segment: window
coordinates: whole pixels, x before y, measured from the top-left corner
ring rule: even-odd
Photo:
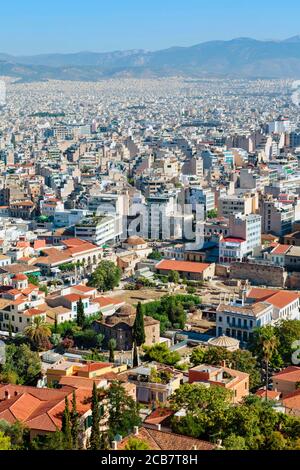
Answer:
[[[22,317],[19,317],[19,323],[22,323]]]
[[[221,316],[219,318],[219,322],[222,322],[223,320]]]

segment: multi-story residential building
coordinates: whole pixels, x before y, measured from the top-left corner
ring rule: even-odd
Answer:
[[[246,246],[245,250],[247,255],[253,255],[256,251],[261,249],[261,216],[256,214],[245,215],[239,214],[229,216],[229,237],[238,238],[246,241]],[[244,249],[244,246],[241,248]]]
[[[283,236],[292,232],[293,223],[295,222],[295,208],[293,204],[283,204],[276,201],[272,199],[268,198],[269,199],[262,199],[260,202],[260,212],[262,219],[262,233],[272,233],[276,235]]]
[[[241,194],[227,195],[219,198],[218,205],[218,213],[220,217],[229,218],[230,215],[235,214],[242,213],[243,215],[247,215],[255,213],[258,208],[258,198],[257,194],[245,194]]]
[[[103,246],[108,242],[114,241],[118,239],[122,232],[116,232],[115,227],[116,229],[114,217],[109,216],[95,216],[91,217],[87,217],[75,225],[75,237],[82,239],[99,246]]]
[[[197,210],[197,206],[202,205],[204,210],[204,218],[207,213],[215,208],[215,198],[214,193],[210,189],[193,186],[186,190],[186,200],[187,204],[192,204],[192,210],[195,211]]]

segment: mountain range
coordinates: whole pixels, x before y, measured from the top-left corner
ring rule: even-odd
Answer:
[[[134,50],[110,52],[106,53],[86,52],[59,54],[46,54],[30,56],[14,56],[0,52],[0,75],[15,77],[22,81],[35,81],[52,79],[94,81],[105,78],[120,77],[163,77],[174,76],[199,77],[254,78],[300,78],[300,35],[284,40],[271,40],[261,41],[249,38],[239,38],[228,41],[213,41],[201,43],[190,47],[174,47],[157,51]]]

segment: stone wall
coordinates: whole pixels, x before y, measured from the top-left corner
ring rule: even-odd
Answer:
[[[263,285],[273,287],[285,287],[287,279],[287,274],[283,268],[278,266],[272,266],[263,264],[247,263],[237,262],[231,264],[230,271],[230,278],[233,279],[249,280],[252,285]]]

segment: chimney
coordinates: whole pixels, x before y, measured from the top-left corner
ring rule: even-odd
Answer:
[[[118,449],[118,445],[117,441],[112,441],[112,450],[117,450]]]
[[[139,428],[140,427],[136,426],[134,428],[134,434],[135,436],[139,435]]]
[[[8,400],[10,399],[10,392],[7,390],[5,390],[5,399]]]
[[[160,431],[161,431],[161,424],[157,424],[156,427],[157,425],[157,430]]]

